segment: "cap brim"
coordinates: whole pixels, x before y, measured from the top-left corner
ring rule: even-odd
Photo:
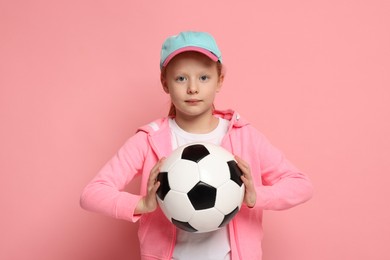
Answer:
[[[177,55],[184,52],[193,51],[201,53],[205,55],[215,62],[217,62],[219,59],[216,55],[209,51],[203,48],[199,47],[192,46],[188,46],[188,47],[181,48],[173,52],[167,57],[162,65],[162,67],[164,67]]]

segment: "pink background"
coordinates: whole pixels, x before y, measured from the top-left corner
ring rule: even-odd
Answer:
[[[105,217],[81,210],[78,203],[80,192],[86,184],[134,131],[137,127],[167,113],[169,101],[159,84],[159,54],[161,43],[166,36],[188,29],[210,31],[216,38],[222,51],[228,74],[217,102],[219,108],[235,108],[259,129],[299,167],[310,176],[315,186],[315,196],[309,203],[287,211],[265,213],[264,260],[390,259],[389,245],[390,235],[390,158],[390,2],[386,0],[278,1],[97,1],[1,0],[0,5],[0,206],[0,259],[81,260],[140,259],[136,234],[137,225]],[[128,190],[136,191],[137,180]]]

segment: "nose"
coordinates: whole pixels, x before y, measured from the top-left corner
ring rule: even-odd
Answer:
[[[189,81],[188,84],[187,90],[187,94],[197,94],[199,93],[197,84],[195,82],[191,81]]]

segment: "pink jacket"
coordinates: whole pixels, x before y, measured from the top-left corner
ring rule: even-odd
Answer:
[[[146,194],[147,181],[151,169],[161,157],[167,157],[171,152],[171,136],[167,118],[163,118],[139,129],[135,135],[131,137],[117,153],[101,170],[98,174],[85,188],[81,197],[81,206],[85,209],[105,214],[117,218],[134,222],[140,220],[138,233],[142,260],[157,259],[171,260],[176,237],[176,228],[165,217],[159,207],[155,212],[141,215],[134,215],[135,208],[141,197]],[[229,232],[231,247],[231,260],[242,260],[261,259],[262,253],[261,243],[263,235],[262,222],[262,210],[280,210],[287,209],[311,199],[313,188],[308,178],[287,161],[279,150],[272,146],[266,138],[237,114],[230,111],[216,111],[215,115],[230,120],[230,127],[221,144],[224,148],[248,162],[251,166],[251,172],[257,189],[257,201],[254,208],[249,208],[243,205],[240,211],[229,224]],[[141,175],[140,195],[131,194],[124,191],[125,186],[137,175]]]

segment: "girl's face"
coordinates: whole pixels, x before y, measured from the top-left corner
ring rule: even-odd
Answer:
[[[168,64],[164,75],[161,80],[165,92],[170,94],[171,100],[176,109],[176,117],[188,118],[198,118],[204,116],[208,116],[212,115],[214,99],[217,92],[219,92],[223,82],[223,75],[219,75],[216,62],[214,62],[204,55],[196,52],[184,52],[174,57]]]

